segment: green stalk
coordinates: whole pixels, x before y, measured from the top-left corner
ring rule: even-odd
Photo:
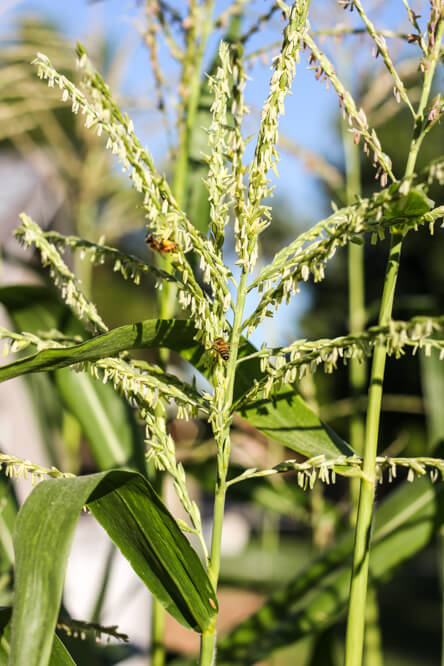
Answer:
[[[376,478],[375,470],[383,384],[387,350],[386,345],[382,343],[375,348],[372,365],[366,426],[363,467],[363,478],[361,482],[358,512],[356,527],[346,640],[345,666],[361,666],[362,660],[370,546],[371,526]],[[436,40],[428,58],[428,65],[424,78],[424,84],[416,116],[412,139],[404,179],[408,184],[412,179],[419,150],[425,134],[424,114],[430,94],[433,77],[439,57],[442,38],[444,30],[444,21],[440,19],[436,33]],[[395,289],[399,267],[403,235],[395,232],[392,236],[391,245],[380,310],[379,325],[387,325],[391,319]]]
[[[363,477],[361,482],[355,539],[346,641],[345,666],[361,666],[363,646],[369,558],[369,547],[376,477],[375,470],[384,373],[386,360],[386,345],[382,343],[375,348],[372,365],[364,448]],[[391,318],[395,287],[398,273],[402,240],[402,236],[393,234],[381,305],[379,321],[380,326],[388,324]]]
[[[200,652],[199,665],[210,665],[214,663],[215,647],[216,647],[215,638],[215,629],[212,631],[208,631],[203,633],[201,639]]]
[[[375,585],[370,585],[367,593],[366,616],[365,643],[365,666],[383,666],[384,662],[382,644],[382,640],[380,626],[379,607],[377,591]]]
[[[351,333],[359,333],[365,328],[366,318],[365,304],[364,247],[351,242],[348,247],[348,281],[349,329]],[[350,422],[350,444],[357,453],[362,455],[365,431],[365,425],[363,413],[357,407],[359,399],[363,395],[366,382],[367,366],[365,362],[360,362],[356,359],[352,358],[349,365],[349,382],[354,407]],[[350,205],[361,192],[360,179],[361,173],[359,152],[347,127],[342,123],[345,156],[346,188],[346,204]],[[359,479],[351,479],[351,486],[352,514],[356,517],[359,495]]]
[[[164,643],[164,638],[166,619],[166,611],[158,599],[153,594],[151,606],[151,638],[150,661],[151,666],[164,666],[166,659],[166,655]],[[148,477],[155,488],[160,497],[163,497],[163,487],[164,473],[156,469],[152,461],[147,463],[147,471]],[[164,365],[164,359],[161,352],[169,351],[163,349],[159,351],[159,359],[161,364]],[[162,409],[157,406],[156,413],[159,417],[163,415]],[[166,357],[165,365],[168,360]]]
[[[405,179],[410,181],[414,173],[414,170],[420,147],[427,132],[424,127],[425,120],[424,115],[429,99],[436,66],[439,61],[442,41],[444,32],[444,20],[442,16],[438,24],[435,37],[435,42],[428,59],[428,67],[425,72],[424,77],[424,82],[415,122],[411,144],[406,168]]]
[[[163,607],[157,599],[153,596],[152,613],[152,625],[151,648],[151,666],[164,666],[165,661],[164,633],[165,629],[166,613]]]
[[[348,247],[348,283],[349,305],[349,328],[351,333],[357,333],[364,330],[366,321],[365,294],[364,246],[350,243]],[[358,406],[365,390],[367,373],[367,364],[352,357],[349,366],[349,381],[351,397],[354,405],[350,421],[350,444],[357,453],[362,456],[364,447],[365,429],[364,414]],[[378,596],[374,587],[370,587],[367,592],[365,642],[365,660],[366,666],[383,666],[382,640],[379,622]],[[359,151],[347,126],[342,124],[345,155],[346,193],[346,205],[352,204],[356,195],[361,195],[361,172]],[[350,518],[353,525],[356,521],[359,500],[360,482],[358,478],[352,479],[350,483],[351,505],[351,511]]]
[[[227,364],[223,406],[220,412],[221,425],[219,442],[217,440],[217,461],[218,475],[215,494],[213,517],[213,525],[210,558],[208,570],[209,579],[216,591],[220,570],[222,533],[226,492],[227,486],[226,484],[230,452],[230,429],[232,418],[233,393],[239,345],[242,328],[242,321],[247,291],[247,283],[248,273],[243,269],[239,285],[230,345],[230,355]],[[216,641],[216,627],[217,617],[215,617],[213,623],[202,635],[200,659],[199,666],[213,666]]]
[[[350,334],[364,331],[366,318],[364,299],[364,247],[350,242],[348,249],[348,274],[349,296],[349,324]],[[359,402],[365,390],[367,370],[367,364],[352,358],[349,365],[349,378],[350,390],[353,403],[353,412],[350,419],[350,444],[358,454],[362,456],[365,431],[365,423],[364,416],[359,406]],[[359,479],[351,479],[351,496],[353,508],[355,512],[354,517],[356,517],[356,512],[359,496]]]

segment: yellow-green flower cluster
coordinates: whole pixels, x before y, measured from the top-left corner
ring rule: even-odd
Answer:
[[[264,375],[260,381],[256,380],[253,386],[239,401],[236,407],[246,404],[260,392],[266,397],[278,390],[285,384],[292,384],[303,377],[307,372],[314,373],[322,365],[325,372],[330,373],[336,369],[338,362],[346,363],[352,358],[362,361],[371,355],[376,345],[386,345],[388,354],[398,358],[405,353],[405,348],[410,348],[414,355],[419,348],[429,355],[432,349],[440,350],[440,358],[444,358],[444,337],[440,339],[436,337],[436,333],[442,333],[444,326],[444,317],[435,318],[416,317],[409,321],[392,321],[386,326],[374,326],[361,333],[351,334],[332,339],[321,339],[316,341],[298,340],[287,347],[276,349],[263,348],[253,356],[261,359],[261,369]],[[242,362],[252,356],[239,360]]]
[[[82,320],[95,332],[103,333],[108,330],[105,324],[98,313],[94,304],[88,300],[81,290],[79,282],[63,261],[55,246],[47,240],[41,228],[24,213],[20,216],[23,223],[17,230],[15,235],[24,246],[28,247],[33,244],[40,252],[42,264],[49,267],[51,277],[55,286],[59,289],[62,297],[67,304],[74,312]]]
[[[276,173],[276,164],[279,159],[277,149],[279,116],[284,113],[284,100],[289,93],[294,76],[299,52],[307,26],[307,17],[309,0],[302,0],[294,3],[288,13],[288,23],[284,31],[282,48],[274,63],[274,72],[271,79],[269,94],[262,110],[261,121],[254,157],[249,169],[248,194],[239,231],[236,248],[239,255],[238,263],[248,271],[254,268],[257,258],[257,240],[259,235],[270,223],[270,206],[262,202],[272,195],[273,189],[270,183],[269,172],[272,168]]]

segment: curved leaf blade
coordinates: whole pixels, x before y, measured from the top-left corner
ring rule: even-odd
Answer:
[[[11,623],[11,615],[12,609],[4,607],[0,609],[0,666],[7,666],[8,662],[10,647]],[[75,666],[75,663],[60,638],[55,634],[49,662],[49,666]]]
[[[143,438],[137,428],[133,412],[124,398],[117,394],[110,385],[102,383],[89,375],[70,372],[67,368],[55,371],[51,379],[53,383],[47,386],[44,395],[31,386],[31,391],[38,415],[46,413],[49,404],[54,404],[57,395],[48,397],[47,392],[56,388],[65,408],[77,419],[89,444],[92,454],[100,469],[108,469],[118,466],[131,466],[143,473],[145,467]],[[36,333],[43,330],[56,329],[66,333],[84,333],[83,329],[66,306],[54,296],[54,292],[46,288],[24,285],[0,288],[0,300],[7,309],[16,329]]]
[[[207,628],[217,606],[217,599],[207,575],[199,559],[161,499],[144,477],[137,475],[128,476],[128,472],[113,471],[107,476],[89,498],[88,505],[95,517],[130,562],[135,571],[170,613],[183,624],[198,631]],[[133,542],[138,543],[139,548],[134,548]]]
[[[343,440],[308,407],[303,400],[291,387],[287,386],[282,388],[273,399],[258,399],[252,404],[240,411],[241,416],[253,426],[271,438],[291,449],[308,457],[323,455],[327,458],[333,458],[343,455],[350,456],[354,454],[353,449]]]
[[[66,566],[76,524],[83,506],[87,504],[145,584],[176,619],[186,626],[201,632],[207,627],[215,613],[217,603],[214,591],[201,562],[166,507],[146,479],[137,473],[126,471],[109,471],[82,477],[43,481],[32,492],[18,514],[15,531],[16,576],[15,583],[15,601],[13,613],[10,664],[17,666],[44,666],[48,664],[63,587]]]
[[[112,356],[124,351],[135,349],[165,347],[180,354],[200,371],[207,373],[202,357],[206,351],[193,339],[196,331],[191,321],[172,320],[148,320],[120,327],[71,347],[60,349],[48,349],[0,368],[0,381],[31,372],[38,372],[52,370],[87,361],[94,361],[107,356]],[[310,457],[322,454],[331,459],[343,455],[353,455],[354,450],[316,416],[292,387],[284,387],[275,399],[257,400],[253,405],[242,410],[241,415],[251,424],[275,440],[300,453]],[[251,359],[239,365],[234,392],[236,401],[250,386],[253,379],[261,376],[259,359]],[[244,343],[242,351],[245,355],[252,353],[254,347],[249,343]]]
[[[75,364],[90,361],[96,361],[102,358],[113,356],[121,352],[134,349],[166,347],[173,350],[179,351],[184,348],[198,347],[197,343],[193,343],[194,328],[190,321],[176,320],[146,320],[114,329],[104,334],[89,339],[79,344],[62,348],[47,349],[0,367],[0,382],[28,373],[55,370]],[[202,349],[199,358],[204,353]]]
[[[14,562],[13,537],[13,533],[14,525],[18,510],[18,505],[11,480],[2,475],[0,479],[0,504],[1,508],[0,515],[0,575],[11,570]]]
[[[76,324],[73,315],[63,302],[56,298],[54,292],[45,287],[30,285],[11,285],[0,288],[0,301],[21,329],[31,331],[56,329],[66,331],[68,327],[71,333]]]
[[[340,437],[312,411],[292,386],[284,385],[277,394],[264,399],[261,395],[253,402],[239,409],[240,415],[249,423],[272,439],[297,452],[308,457],[323,455],[327,458],[335,458],[341,455],[351,456],[355,453],[351,446]],[[234,396],[235,401],[239,400],[250,388],[254,379],[260,380],[263,376],[260,365],[260,360],[256,357],[247,360],[238,366]],[[255,347],[249,342],[245,342],[241,349],[241,356],[248,356],[256,351]]]
[[[93,485],[90,477],[78,478],[76,492],[72,494],[73,486],[65,483],[66,479],[59,479],[52,483],[45,481],[38,485],[30,495],[17,516],[14,541],[16,562],[15,573],[15,596],[12,623],[10,663],[18,666],[48,664],[62,591],[67,561],[76,523],[82,507],[90,493]]]
[[[105,384],[86,373],[79,373],[63,368],[54,372],[54,381],[65,407],[76,417],[88,442],[92,454],[100,470],[123,466],[132,466],[142,473],[145,467],[143,437],[136,431],[134,416],[125,400],[114,390],[110,384]]]

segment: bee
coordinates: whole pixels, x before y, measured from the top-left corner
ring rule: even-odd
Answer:
[[[176,251],[177,247],[177,243],[169,239],[164,240],[160,240],[156,238],[153,234],[148,234],[145,240],[148,246],[154,251],[162,253],[170,253]]]
[[[214,340],[213,347],[214,351],[220,355],[224,361],[228,361],[230,353],[230,345],[221,337],[219,337]]]

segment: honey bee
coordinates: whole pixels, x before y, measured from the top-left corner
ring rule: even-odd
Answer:
[[[177,243],[169,239],[164,240],[160,240],[156,238],[153,234],[148,234],[145,240],[148,246],[154,251],[162,253],[169,253],[174,252],[177,248]]]
[[[226,342],[221,336],[215,339],[213,345],[213,349],[221,356],[224,361],[228,361],[230,353],[229,343]]]

